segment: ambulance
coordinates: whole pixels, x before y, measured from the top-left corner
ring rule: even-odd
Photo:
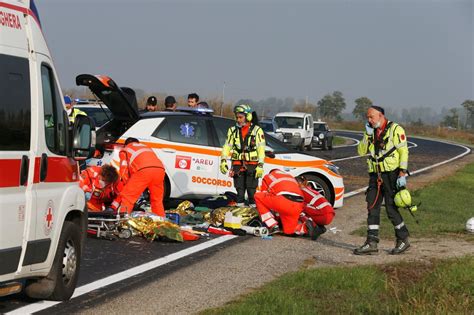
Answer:
[[[221,150],[226,138],[228,129],[235,124],[234,120],[212,115],[212,110],[183,108],[173,112],[155,112],[139,113],[134,99],[126,89],[119,87],[109,76],[84,74],[76,77],[76,85],[86,86],[112,111],[113,119],[97,130],[97,144],[99,151],[103,152],[102,156],[87,161],[88,166],[110,163],[116,167],[119,167],[119,153],[127,137],[133,137],[152,148],[163,163],[166,171],[165,182],[165,198],[190,199],[199,199],[224,193],[228,191],[235,192],[232,178],[219,172]],[[276,168],[289,172],[292,176],[305,175],[314,188],[320,192],[336,207],[342,207],[344,190],[343,179],[336,166],[329,161],[295,151],[269,135],[266,139],[266,156],[263,172],[267,173]]]
[[[43,33],[39,16],[33,1],[0,1],[0,191],[0,296],[17,293],[23,289],[29,297],[41,299],[68,300],[73,293],[77,282],[85,234],[87,216],[84,194],[78,185],[78,161],[87,159],[95,146],[95,127],[88,117],[78,116],[73,127],[69,125],[57,76]]]

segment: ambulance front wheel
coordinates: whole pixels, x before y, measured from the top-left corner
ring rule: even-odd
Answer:
[[[66,301],[71,297],[75,289],[77,283],[80,265],[81,256],[82,240],[80,227],[76,224],[70,221],[65,221],[61,233],[52,267],[48,276],[44,278],[30,282],[26,285],[25,292],[29,297],[37,299],[44,299],[60,301]]]

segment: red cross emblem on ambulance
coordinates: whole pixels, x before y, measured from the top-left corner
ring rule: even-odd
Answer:
[[[52,208],[50,207],[48,207],[46,217],[46,227],[49,229],[51,229],[53,218]]]
[[[54,222],[54,218],[53,214],[54,210],[54,205],[52,200],[50,200],[46,209],[45,208],[44,217],[44,223],[43,225],[44,229],[44,233],[45,235],[49,235],[52,229]]]

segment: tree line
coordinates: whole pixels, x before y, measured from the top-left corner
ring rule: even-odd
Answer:
[[[336,91],[325,95],[315,104],[301,99],[297,100],[291,97],[283,98],[269,97],[261,100],[245,99],[240,99],[236,102],[229,102],[223,103],[221,98],[217,97],[204,98],[216,114],[232,118],[232,108],[238,104],[249,104],[256,112],[260,118],[272,118],[275,114],[286,111],[296,111],[310,113],[316,119],[335,121],[350,120],[365,121],[367,109],[374,104],[368,96],[361,96],[354,100],[355,106],[351,112],[344,112],[347,104],[342,92]],[[443,108],[438,112],[429,106],[418,106],[407,108],[388,106],[381,104],[375,104],[385,108],[386,116],[391,120],[406,124],[431,125],[439,125],[459,129],[474,129],[474,100],[467,99],[457,107],[449,108]],[[146,100],[150,95],[156,96],[160,105],[168,94],[162,92],[148,93],[141,89],[135,89],[139,108],[144,108]],[[73,89],[64,90],[64,94],[80,98],[93,98],[88,89]],[[187,94],[185,95],[175,95],[179,106],[187,106]]]

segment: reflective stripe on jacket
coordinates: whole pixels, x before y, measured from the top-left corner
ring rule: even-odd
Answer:
[[[307,187],[304,187],[300,190],[302,190],[304,197],[305,207],[315,210],[325,210],[334,211],[331,204],[329,203],[325,197],[316,191]]]
[[[153,150],[146,145],[141,143],[132,142],[128,144],[125,148],[121,150],[119,154],[120,158],[120,175],[123,180],[126,181],[135,173],[141,169],[155,167],[164,169],[163,165],[161,161],[156,155]]]
[[[228,129],[227,138],[222,150],[221,159],[226,159],[230,156],[232,161],[241,161],[250,162],[256,164],[263,164],[265,157],[265,139],[263,130],[258,126],[252,124],[244,140],[242,137],[242,132],[240,127],[233,126]]]
[[[357,147],[359,156],[363,156],[369,153],[369,157],[367,160],[369,173],[377,172],[377,165],[381,173],[382,172],[388,172],[396,170],[398,168],[404,170],[408,170],[408,151],[407,140],[404,129],[399,125],[393,122],[387,122],[386,128],[381,135],[382,139],[376,142],[374,135],[368,136],[366,132]]]
[[[287,173],[279,170],[275,170],[263,177],[261,188],[262,191],[267,191],[276,195],[283,195],[287,197],[293,201],[304,201],[303,193],[297,182],[294,177]]]

